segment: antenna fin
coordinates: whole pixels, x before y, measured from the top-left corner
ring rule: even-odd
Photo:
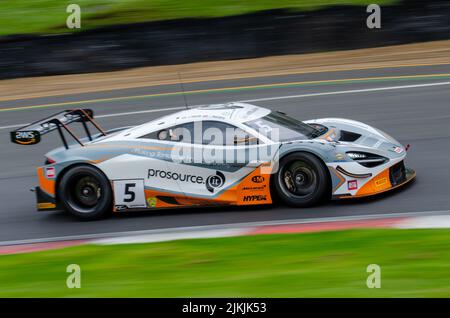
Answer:
[[[189,109],[187,100],[186,96],[183,82],[181,76],[180,72],[177,72],[181,88],[182,92],[185,105],[186,109]]]

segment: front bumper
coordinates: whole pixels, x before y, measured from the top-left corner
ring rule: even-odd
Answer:
[[[333,199],[346,199],[359,198],[373,196],[381,194],[404,186],[414,180],[416,176],[416,172],[412,169],[405,167],[403,160],[397,164],[389,168],[389,175],[390,187],[378,190],[374,189],[363,194],[349,195],[351,194],[338,196],[333,197]],[[372,181],[373,182],[377,183],[377,176]]]

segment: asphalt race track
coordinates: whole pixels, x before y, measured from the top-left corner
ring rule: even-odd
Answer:
[[[184,85],[187,101],[191,105],[251,100],[254,104],[283,111],[300,119],[327,117],[340,117],[358,120],[379,128],[394,136],[404,144],[411,144],[407,164],[417,170],[417,180],[406,188],[376,198],[353,201],[340,201],[309,209],[295,209],[282,206],[186,209],[117,214],[108,219],[94,222],[81,222],[62,212],[36,212],[34,194],[28,190],[36,184],[35,167],[43,162],[45,153],[61,143],[57,134],[46,135],[40,144],[33,146],[19,146],[9,142],[9,131],[15,126],[37,120],[60,110],[76,107],[87,107],[93,109],[101,125],[108,129],[116,127],[140,124],[171,112],[168,108],[179,108],[185,106],[179,85],[169,85],[54,97],[47,97],[24,100],[0,101],[0,241],[19,240],[74,235],[231,223],[305,218],[450,210],[450,65],[423,66],[357,70],[193,83]]]

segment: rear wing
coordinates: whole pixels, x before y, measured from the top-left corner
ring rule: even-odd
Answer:
[[[93,120],[94,115],[92,109],[75,109],[71,110],[66,110],[30,124],[10,132],[11,142],[22,145],[31,145],[39,143],[41,139],[41,136],[58,129],[58,132],[66,149],[70,149],[63,131],[64,130],[83,147],[84,145],[82,142],[68,126],[70,124],[76,122],[81,122],[88,138],[90,141],[94,140],[87,124],[90,123],[99,131],[101,135],[106,136],[106,132]]]

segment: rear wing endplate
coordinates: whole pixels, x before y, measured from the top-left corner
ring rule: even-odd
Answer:
[[[59,134],[66,149],[70,149],[63,131],[65,130],[75,141],[82,146],[85,146],[80,139],[68,126],[70,124],[76,122],[81,122],[89,140],[90,141],[94,140],[87,124],[90,123],[99,131],[101,135],[106,136],[106,132],[93,120],[94,115],[92,109],[75,109],[71,110],[66,110],[25,126],[10,132],[11,142],[22,145],[31,145],[39,143],[41,139],[41,136],[58,129]]]

